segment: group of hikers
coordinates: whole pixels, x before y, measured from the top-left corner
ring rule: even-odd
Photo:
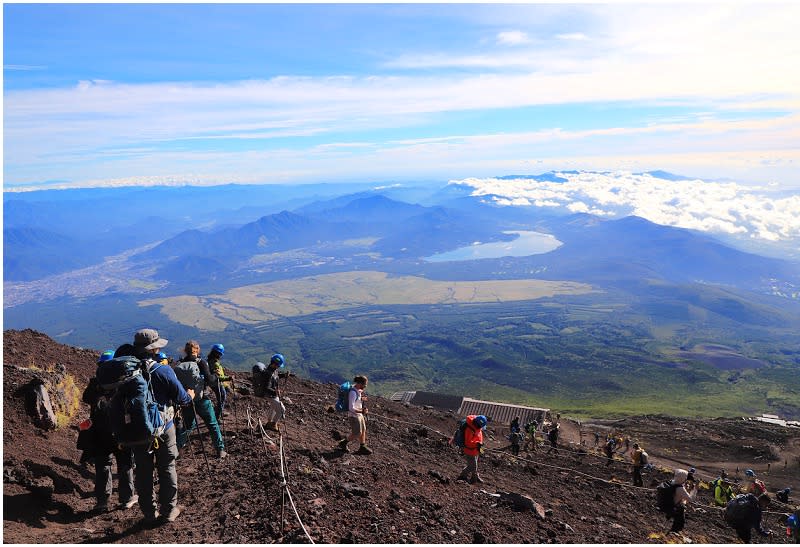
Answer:
[[[203,446],[197,416],[204,422],[218,459],[227,458],[223,434],[227,399],[235,390],[235,379],[224,371],[221,361],[226,349],[222,344],[213,344],[204,360],[198,341],[186,341],[181,358],[174,365],[162,350],[169,343],[153,329],[141,329],[135,333],[133,342],[105,352],[98,359],[96,372],[83,393],[83,401],[90,406],[90,419],[82,423],[78,446],[85,451],[81,462],[95,461],[95,512],[108,511],[112,492],[112,456],[116,463],[119,477],[118,494],[120,507],[131,508],[139,503],[145,527],[175,521],[179,515],[176,458],[195,432]],[[762,513],[771,500],[764,483],[748,468],[740,495],[735,495],[732,482],[724,470],[712,484],[716,504],[725,508],[725,519],[743,541],[750,542],[752,529],[763,535],[773,534],[762,526]],[[368,455],[373,451],[367,445],[367,376],[358,375],[340,386],[336,409],[347,413],[350,431],[336,446],[338,451],[349,452],[348,443],[357,440],[359,447],[355,454]],[[282,354],[275,353],[266,365],[258,361],[252,368],[252,395],[268,399],[266,430],[279,431],[278,423],[285,420],[286,410],[280,383],[286,362]],[[658,506],[672,522],[671,532],[679,533],[685,525],[685,507],[696,498],[697,488],[693,469],[675,469],[673,479],[656,488]],[[484,431],[491,419],[484,415],[471,415],[461,420],[450,442],[460,448],[466,463],[457,479],[474,484],[484,482],[478,471],[479,458],[484,451]],[[518,416],[510,424],[511,453],[518,457],[520,447],[537,451],[538,422],[531,421],[522,426]],[[642,470],[648,463],[648,454],[635,441],[630,451],[634,486],[643,486]],[[550,445],[548,452],[557,451],[561,425],[558,414],[554,423],[542,424],[541,435]],[[603,449],[610,465],[620,440],[610,434]],[[788,522],[800,542],[799,515],[794,514]],[[786,504],[790,492],[787,487],[775,496]],[[154,470],[158,476],[158,504],[154,496]]]
[[[733,488],[734,483],[723,469],[718,478],[710,482],[710,486],[714,491],[714,504],[723,508],[725,522],[734,529],[741,540],[746,543],[750,543],[753,528],[762,536],[772,536],[773,532],[765,528],[762,522],[763,513],[772,501],[765,485],[751,469],[747,469],[737,495]],[[670,532],[680,533],[685,525],[685,513],[687,505],[695,500],[698,490],[698,481],[695,468],[675,469],[673,479],[663,483],[656,488],[657,507],[672,521]],[[467,464],[456,479],[478,484],[484,482],[478,474],[478,458],[484,451],[484,431],[490,419],[483,415],[470,415],[461,421],[449,443],[460,447]],[[511,442],[511,453],[515,456],[519,455],[520,446],[525,440],[536,450],[538,422],[534,421],[528,422],[523,430],[518,416],[511,421],[508,438]],[[643,487],[642,470],[648,463],[648,454],[637,442],[633,442],[631,450],[632,473],[634,486]],[[607,466],[611,463],[617,447],[624,442],[630,447],[630,440],[608,434],[603,450],[607,458]],[[556,450],[560,426],[558,419],[548,426],[543,426],[542,434],[551,444],[549,451]],[[800,516],[796,510],[787,520],[787,534],[793,536],[796,542],[800,543]],[[776,491],[775,497],[782,503],[788,503],[791,488]]]
[[[227,455],[223,433],[227,398],[235,393],[235,378],[226,374],[221,362],[225,349],[222,344],[213,344],[206,357],[202,359],[200,343],[192,339],[185,343],[182,356],[174,363],[162,350],[168,343],[156,330],[148,328],[136,331],[133,342],[102,353],[97,362],[96,374],[88,383],[81,399],[90,407],[90,418],[81,424],[77,447],[83,451],[81,462],[88,465],[93,460],[95,469],[95,513],[108,511],[113,490],[112,477],[112,457],[117,466],[119,506],[129,509],[139,503],[145,527],[175,521],[180,514],[176,462],[180,450],[189,444],[194,432],[205,455],[204,442],[199,429],[198,416],[202,419],[218,459],[223,460]],[[252,394],[268,401],[266,430],[280,431],[278,423],[286,418],[285,398],[280,386],[286,361],[281,353],[271,355],[268,365],[258,361],[252,368]],[[350,432],[335,448],[348,453],[348,442],[356,440],[360,446],[355,454],[372,454],[366,443],[366,376],[358,375],[347,386],[342,409],[348,412]],[[158,477],[158,504],[154,496],[154,470]]]

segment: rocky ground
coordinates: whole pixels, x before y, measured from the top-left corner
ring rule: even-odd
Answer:
[[[89,414],[83,405],[72,415],[69,393],[55,397],[68,420],[56,430],[35,426],[25,407],[25,391],[32,378],[66,372],[80,391],[93,373],[98,352],[64,346],[36,331],[5,331],[3,346],[3,448],[4,478],[3,541],[10,543],[306,543],[389,543],[736,543],[736,536],[723,522],[721,511],[711,506],[709,491],[701,487],[698,501],[689,512],[683,535],[668,535],[669,523],[655,508],[653,487],[674,467],[695,466],[701,479],[712,479],[723,465],[732,473],[754,467],[771,491],[788,486],[800,489],[800,431],[744,420],[692,420],[650,416],[578,424],[563,417],[562,449],[548,454],[543,448],[514,458],[506,451],[505,427],[489,425],[488,452],[480,459],[484,485],[471,485],[456,481],[463,460],[446,442],[458,419],[449,414],[370,397],[369,437],[374,453],[366,457],[334,451],[336,437],[347,429],[345,416],[326,410],[335,400],[336,387],[289,376],[286,382],[288,420],[283,436],[273,433],[268,441],[247,426],[248,409],[253,421],[264,415],[265,401],[242,393],[224,423],[229,458],[205,463],[199,438],[178,459],[180,504],[185,510],[176,522],[153,529],[142,528],[139,507],[93,514],[93,468],[81,466],[75,444],[78,423]],[[629,459],[621,454],[611,467],[594,452],[594,431],[622,433],[642,442],[656,468],[645,476],[645,488],[631,487]],[[795,494],[790,506],[774,506],[765,521],[776,533],[768,542],[787,542],[782,521],[798,500]],[[287,497],[282,505],[281,444],[286,468]],[[238,373],[239,387],[246,387],[249,374]],[[584,454],[578,448],[581,432],[588,445]],[[70,386],[62,378],[44,385]]]

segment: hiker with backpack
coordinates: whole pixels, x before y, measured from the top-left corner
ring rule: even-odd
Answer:
[[[221,363],[221,359],[224,355],[225,349],[221,343],[213,344],[206,359],[211,373],[211,387],[215,395],[217,402],[215,406],[215,412],[217,420],[221,420],[227,398],[227,392],[232,381],[232,377],[226,375]]]
[[[606,466],[610,466],[613,461],[613,457],[615,450],[616,443],[613,437],[609,437],[604,447],[604,452],[607,457],[607,462]]]
[[[632,459],[633,465],[632,476],[633,474],[633,482],[634,486],[643,486],[642,469],[648,462],[648,454],[641,448],[639,444],[635,442],[633,445]]]
[[[373,451],[366,444],[366,424],[365,415],[369,412],[364,405],[366,397],[363,393],[368,383],[367,377],[363,375],[354,376],[353,382],[347,392],[347,403],[348,419],[351,429],[351,433],[339,442],[338,449],[344,452],[350,452],[347,446],[349,441],[358,440],[360,444],[359,449],[354,453],[362,455],[370,455]]]
[[[762,520],[763,511],[770,505],[770,499],[769,495],[765,493],[758,496],[750,493],[738,496],[727,503],[725,511],[725,521],[736,530],[737,536],[745,543],[750,543],[752,529],[756,529],[759,534],[766,537],[773,535],[771,531],[763,527]]]
[[[266,370],[267,380],[265,388],[265,395],[269,400],[269,410],[267,416],[267,423],[265,427],[267,430],[279,431],[277,424],[278,420],[284,420],[286,411],[285,407],[281,399],[281,393],[279,389],[279,369],[285,367],[285,360],[282,354],[276,353],[271,357],[270,362]],[[364,434],[366,434],[366,427],[364,427]],[[365,381],[364,386],[367,386]]]
[[[758,496],[767,492],[766,487],[764,482],[757,478],[756,473],[751,469],[746,469],[744,473],[745,475],[745,480],[741,488],[741,492],[744,494],[753,494]]]
[[[134,455],[137,466],[135,476],[135,481],[145,525],[150,526],[157,524],[159,516],[168,522],[175,522],[181,511],[177,504],[178,498],[176,463],[178,452],[176,441],[176,433],[173,420],[175,404],[182,406],[190,405],[195,394],[193,389],[185,390],[170,367],[156,363],[154,359],[161,348],[167,345],[168,341],[160,337],[155,329],[143,329],[136,332],[134,337],[133,354],[142,362],[149,377],[149,388],[163,418],[163,431],[154,438],[150,437],[134,445]],[[158,468],[160,513],[155,509],[153,471]]]
[[[658,486],[656,490],[657,505],[659,510],[665,513],[666,519],[673,519],[673,523],[671,528],[671,532],[678,533],[683,530],[685,523],[685,514],[686,506],[689,502],[693,501],[698,492],[690,484],[687,491],[686,480],[688,475],[688,471],[683,469],[675,469],[673,479]]]
[[[113,491],[112,474],[112,455],[116,462],[119,480],[118,489],[119,505],[127,509],[132,508],[138,501],[138,497],[134,492],[134,461],[133,450],[129,447],[120,447],[111,429],[108,412],[109,399],[108,394],[100,385],[96,377],[92,377],[82,395],[83,402],[89,405],[91,426],[87,431],[89,446],[84,452],[93,456],[95,463],[95,492],[96,504],[92,511],[101,512],[109,511],[109,501]],[[103,353],[97,361],[98,366],[114,357],[114,351],[110,350]]]
[[[561,424],[557,423],[552,425],[548,433],[548,440],[551,446],[548,451],[548,455],[554,449],[558,454],[557,443],[560,430],[560,425]]]
[[[184,348],[185,356],[174,368],[176,376],[184,388],[194,390],[194,397],[191,404],[182,408],[182,425],[177,432],[176,442],[179,449],[184,447],[189,440],[190,434],[197,426],[197,414],[201,417],[208,430],[218,458],[223,460],[227,455],[220,427],[217,421],[213,406],[205,393],[206,381],[201,371],[200,345],[197,341],[191,340],[186,343]],[[208,365],[203,361],[204,367],[208,373]]]
[[[735,496],[730,480],[725,477],[721,477],[712,482],[714,490],[715,505],[722,507],[726,506],[730,500],[732,500]]]
[[[525,444],[524,449],[528,450],[528,446],[532,446],[534,453],[537,449],[536,432],[538,427],[538,423],[536,421],[532,421],[526,424],[526,429],[528,437]]]
[[[461,432],[463,436],[463,444],[460,445],[463,454],[466,460],[466,465],[462,470],[457,480],[467,481],[472,484],[484,482],[481,478],[478,472],[478,461],[483,448],[483,430],[489,421],[484,415],[470,415],[465,418],[457,433]],[[459,441],[454,444],[459,445]]]

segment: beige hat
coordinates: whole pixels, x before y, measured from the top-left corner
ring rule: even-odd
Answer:
[[[141,329],[135,333],[134,340],[134,346],[137,348],[142,348],[148,350],[162,348],[168,344],[168,340],[159,337],[159,335],[157,331],[153,329]]]

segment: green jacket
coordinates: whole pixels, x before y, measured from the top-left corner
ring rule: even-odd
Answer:
[[[732,488],[730,485],[724,486],[721,482],[717,482],[716,486],[714,490],[715,500],[716,505],[724,507],[734,496]]]

